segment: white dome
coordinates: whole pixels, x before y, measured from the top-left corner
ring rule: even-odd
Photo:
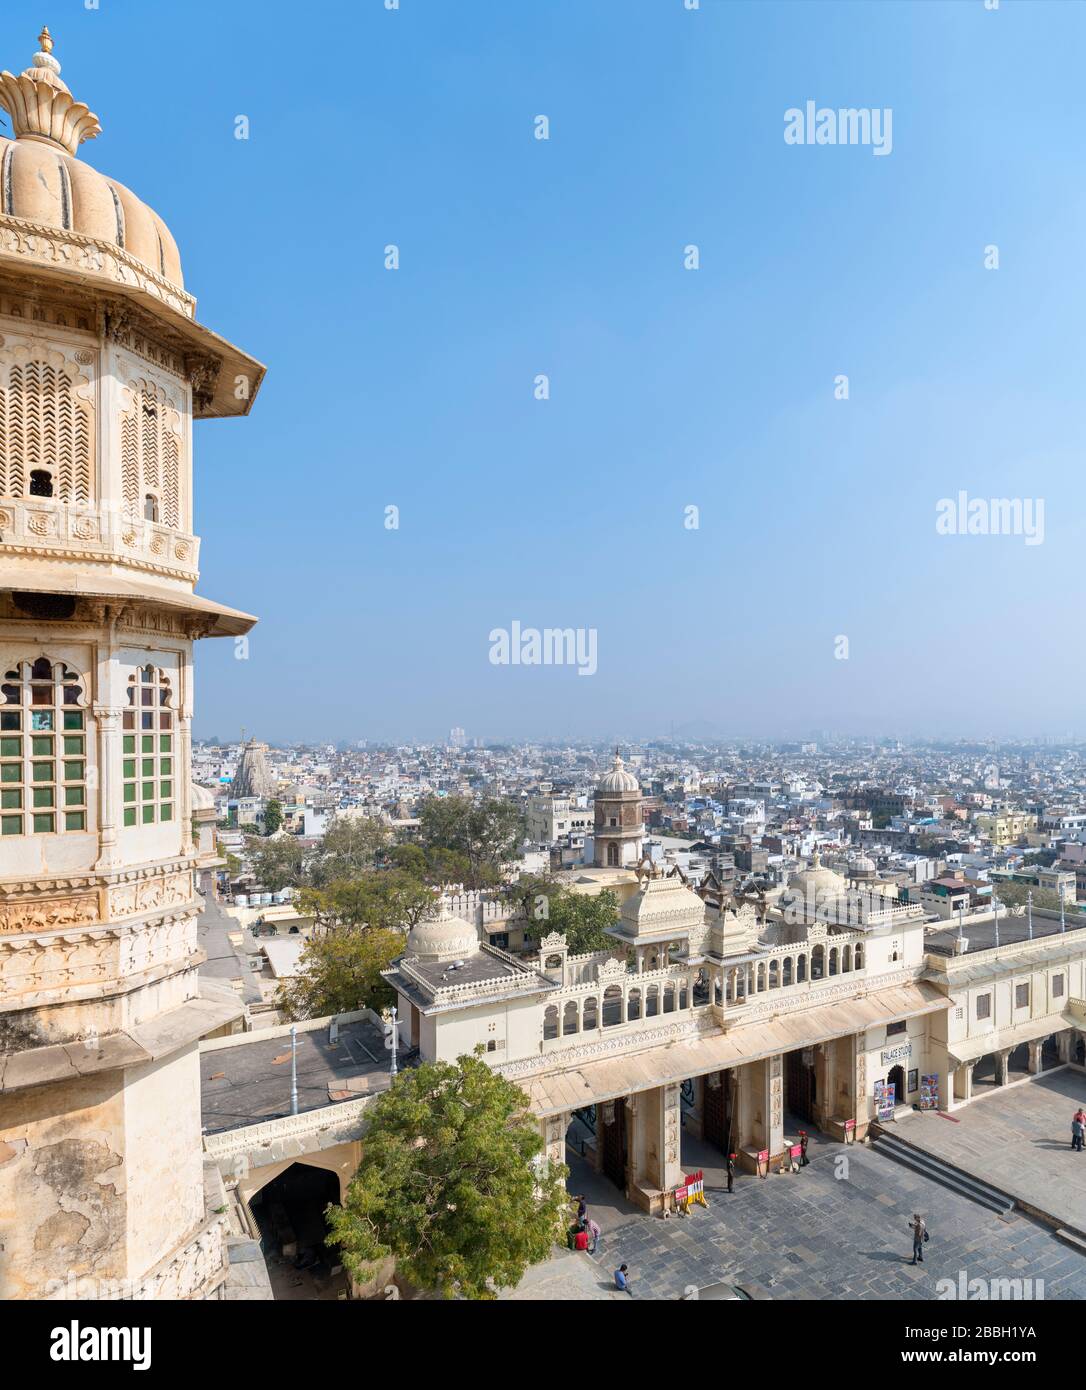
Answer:
[[[794,901],[798,899],[812,906],[818,906],[844,897],[847,887],[844,877],[834,871],[821,865],[820,854],[816,851],[809,866],[791,876],[785,893],[782,897],[782,901]]]
[[[411,930],[408,936],[405,954],[425,962],[442,962],[477,954],[480,944],[477,929],[465,920],[450,914],[444,907],[437,917],[420,920]]]
[[[215,810],[215,800],[211,791],[199,784],[192,782],[190,786],[190,804],[192,812]]]
[[[622,758],[616,753],[611,770],[602,777],[597,785],[596,792],[598,796],[609,796],[640,791],[640,783],[634,775],[625,770]]]

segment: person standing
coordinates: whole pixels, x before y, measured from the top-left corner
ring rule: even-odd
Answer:
[[[928,1241],[929,1237],[924,1219],[918,1214],[914,1214],[910,1228],[913,1236],[913,1257],[911,1264],[915,1265],[919,1262],[923,1262],[923,1244]]]
[[[800,1130],[800,1145],[801,1151],[800,1162],[800,1166],[808,1166],[809,1160],[807,1156],[807,1152],[809,1137],[806,1131]]]
[[[1072,1151],[1083,1151],[1084,1121],[1086,1118],[1081,1108],[1074,1115],[1072,1121]]]
[[[727,1181],[727,1191],[729,1194],[733,1193],[735,1162],[736,1155],[730,1152],[727,1157],[726,1169]]]
[[[586,1219],[587,1213],[586,1199],[584,1195],[578,1197],[577,1218],[577,1222],[583,1225]]]
[[[598,1224],[593,1219],[589,1218],[587,1222],[587,1231],[590,1239],[590,1243],[588,1247],[588,1253],[593,1256],[598,1248],[601,1232]]]

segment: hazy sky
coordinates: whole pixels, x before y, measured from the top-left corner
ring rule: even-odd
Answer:
[[[196,511],[206,595],[261,615],[245,662],[227,641],[201,643],[196,732],[285,738],[432,738],[462,725],[470,737],[637,736],[697,723],[726,734],[796,735],[820,728],[883,733],[1083,733],[1084,412],[1086,192],[1082,101],[1086,8],[1075,0],[921,0],[869,3],[685,0],[415,0],[296,4],[278,0],[4,0],[0,64],[21,71],[46,18],[73,93],[99,114],[105,131],[81,155],[134,189],[172,226],[201,319],[269,364],[265,386],[248,420],[204,422],[196,431]],[[520,625],[595,629],[597,668],[492,665],[490,631]],[[1021,535],[937,535],[936,504],[959,495],[1044,500],[1043,544]],[[891,110],[892,146],[786,144],[786,111],[807,105]],[[399,246],[400,269],[385,269],[386,245]],[[537,375],[549,377],[550,399],[534,399]]]

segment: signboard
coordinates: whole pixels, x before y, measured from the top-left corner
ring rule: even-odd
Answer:
[[[855,1119],[846,1119],[844,1123],[844,1129],[846,1133],[849,1132],[854,1131],[856,1123]]]
[[[894,1115],[896,1087],[894,1083],[882,1082],[875,1082],[874,1092],[876,1115],[879,1120],[892,1120]]]
[[[791,1146],[789,1152],[792,1159],[800,1159],[802,1156],[802,1145],[796,1144]]]
[[[937,1110],[939,1106],[939,1093],[938,1074],[933,1075],[925,1075],[921,1077],[919,1108],[923,1110]]]
[[[912,1046],[911,1042],[906,1042],[894,1048],[881,1052],[881,1060],[884,1065],[892,1065],[893,1063],[902,1061],[911,1057],[912,1053]]]

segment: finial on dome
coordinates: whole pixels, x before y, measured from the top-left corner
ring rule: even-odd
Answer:
[[[18,76],[6,71],[0,72],[0,104],[10,113],[14,136],[58,145],[73,156],[77,151],[79,144],[98,135],[102,129],[98,120],[85,104],[74,101],[70,91],[60,76],[61,65],[53,55],[54,41],[46,25],[37,38],[41,49],[34,55],[31,65]]]

